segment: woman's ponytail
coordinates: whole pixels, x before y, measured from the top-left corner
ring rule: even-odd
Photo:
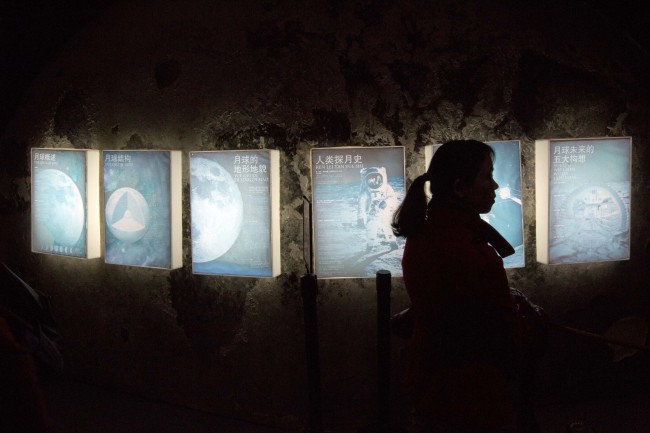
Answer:
[[[426,173],[415,179],[409,188],[403,201],[393,216],[392,228],[395,235],[405,237],[411,236],[417,234],[424,225],[426,220],[427,206],[427,197],[424,188],[426,182],[430,179]]]

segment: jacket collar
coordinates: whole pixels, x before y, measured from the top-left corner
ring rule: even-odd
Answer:
[[[445,209],[448,210],[454,210],[466,216],[471,225],[472,230],[476,233],[477,240],[485,241],[493,247],[502,258],[508,257],[516,252],[510,243],[492,226],[487,222],[481,218],[479,214],[472,208],[460,200],[450,199],[438,199],[434,198],[428,203],[427,215],[431,214],[437,210]]]

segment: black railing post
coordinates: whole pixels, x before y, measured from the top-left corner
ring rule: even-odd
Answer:
[[[377,306],[377,357],[378,361],[377,370],[377,418],[376,422],[368,426],[361,428],[357,433],[407,433],[404,429],[396,425],[392,425],[391,414],[391,395],[390,391],[391,375],[391,362],[390,344],[391,336],[390,321],[391,317],[390,308],[391,282],[391,273],[387,270],[379,270],[376,274]]]
[[[320,369],[319,342],[317,305],[317,296],[318,292],[316,275],[312,274],[308,274],[301,277],[301,293],[303,300],[303,307],[307,363],[308,383],[309,423],[309,433],[323,433],[321,392]]]
[[[379,431],[388,431],[391,423],[390,414],[391,410],[390,403],[390,307],[391,281],[391,273],[386,270],[379,270],[376,274],[377,306],[377,331],[378,379],[378,425]]]

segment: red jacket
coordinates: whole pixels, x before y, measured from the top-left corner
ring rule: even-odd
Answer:
[[[513,416],[513,406],[507,379],[508,369],[514,360],[516,333],[516,314],[502,260],[483,235],[484,223],[477,214],[461,208],[436,206],[429,207],[427,220],[422,232],[407,238],[402,264],[405,284],[415,318],[413,335],[408,346],[408,362],[405,381],[413,396],[415,413],[454,421],[458,420],[480,428],[490,428],[510,423]]]

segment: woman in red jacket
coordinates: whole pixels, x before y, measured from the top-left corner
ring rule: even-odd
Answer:
[[[405,287],[410,298],[414,319],[414,331],[408,347],[408,364],[405,379],[413,398],[414,419],[421,431],[450,433],[491,432],[507,431],[513,420],[513,404],[510,392],[509,377],[516,360],[516,313],[502,259],[495,248],[505,257],[513,248],[478,215],[488,212],[494,203],[497,185],[492,176],[494,152],[487,144],[473,140],[445,142],[434,154],[428,171],[415,179],[394,218],[393,227],[396,235],[407,237],[402,263]],[[427,180],[430,184],[431,199],[428,203],[424,188]]]

